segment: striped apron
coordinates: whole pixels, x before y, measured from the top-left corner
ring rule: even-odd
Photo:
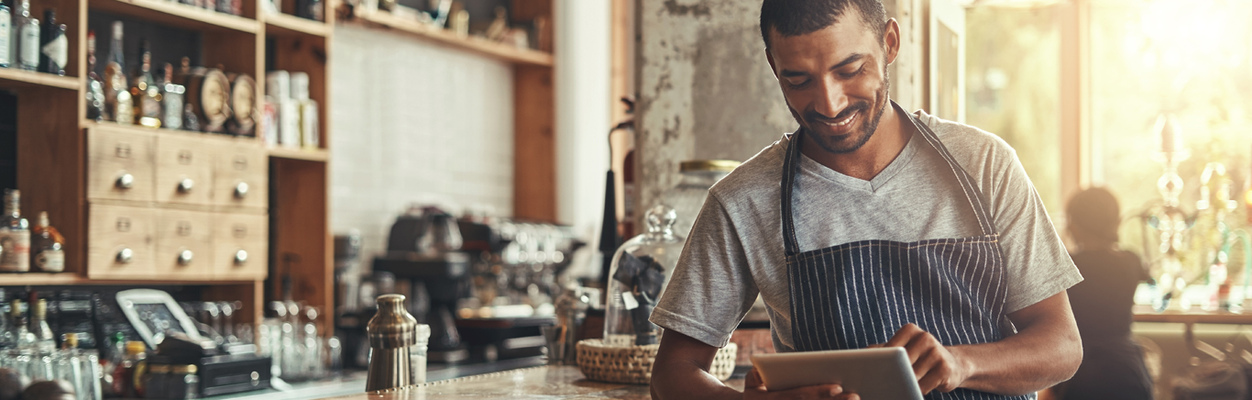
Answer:
[[[933,239],[907,243],[884,240],[864,240],[800,253],[793,218],[792,192],[799,166],[802,129],[791,140],[785,161],[782,185],[782,218],[791,300],[793,342],[797,351],[856,349],[887,342],[904,324],[913,323],[933,335],[945,346],[995,342],[1003,337],[1000,330],[1007,290],[1003,258],[998,246],[998,236],[986,207],[970,175],[960,167],[931,130],[910,115],[909,119],[927,142],[944,158],[956,177],[977,218],[982,235],[967,238]],[[926,399],[1034,399],[1034,395],[1011,397],[958,388],[950,393],[932,392]]]

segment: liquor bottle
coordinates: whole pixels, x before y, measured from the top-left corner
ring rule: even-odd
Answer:
[[[44,24],[41,30],[39,65],[38,71],[63,76],[65,72],[65,66],[68,56],[68,40],[65,34],[65,25],[56,23],[55,9],[46,9]]]
[[[18,18],[15,18],[14,29],[18,36],[14,39],[17,44],[17,62],[20,69],[27,70],[37,70],[39,62],[40,46],[40,37],[41,39],[39,20],[31,16],[29,0],[21,0]]]
[[[29,272],[29,255],[31,239],[28,221],[20,214],[20,191],[13,189],[7,189],[5,195],[5,203],[4,214],[0,216],[0,272]]]
[[[34,335],[36,348],[41,351],[51,352],[56,349],[56,342],[51,329],[46,319],[47,311],[47,303],[45,299],[39,299],[30,304],[30,316],[31,314],[29,330]]]
[[[104,88],[106,108],[112,120],[121,124],[134,124],[133,100],[129,91],[124,69],[123,38],[123,24],[119,21],[114,21],[112,28],[112,42],[104,74]]]
[[[151,73],[151,54],[148,40],[142,40],[140,50],[140,64],[134,73],[130,90],[135,109],[134,113],[138,120],[138,124],[146,127],[155,128],[161,127],[161,98],[160,89]]]
[[[12,49],[12,30],[11,26],[12,18],[11,10],[7,5],[0,3],[0,67],[7,68],[12,67],[11,47]]]
[[[182,119],[184,107],[184,102],[185,86],[173,83],[173,66],[168,63],[164,65],[164,82],[162,85],[162,126],[169,129],[181,129],[183,125]]]
[[[14,334],[14,346],[18,349],[32,349],[36,347],[37,341],[35,334],[30,331],[27,325],[26,315],[22,311],[22,301],[15,299],[11,301],[10,320]]]
[[[32,260],[34,269],[40,272],[64,272],[64,237],[50,224],[47,212],[40,212],[37,223],[33,231]]]
[[[87,117],[89,120],[98,121],[105,119],[105,103],[104,84],[96,70],[97,66],[96,47],[96,37],[94,31],[89,31],[86,42],[87,44],[87,60],[88,64],[87,79],[87,89],[85,94],[85,98],[87,105]]]

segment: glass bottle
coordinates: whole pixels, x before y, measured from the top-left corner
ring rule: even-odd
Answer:
[[[123,26],[121,21],[114,21],[112,28],[112,39],[110,51],[108,55],[104,73],[104,88],[106,108],[113,121],[123,124],[134,124],[134,102],[128,89],[127,79],[124,72],[123,35]]]
[[[105,105],[104,84],[96,71],[97,67],[96,46],[96,36],[94,31],[89,31],[87,37],[86,44],[88,68],[87,69],[87,89],[85,93],[85,98],[87,106],[87,119],[94,121],[100,121],[105,119]]]
[[[11,320],[15,334],[15,348],[26,350],[34,349],[37,345],[37,339],[34,333],[29,330],[26,316],[22,311],[23,301],[15,299],[11,302],[10,314]]]
[[[14,330],[14,325],[11,321],[9,305],[5,300],[6,294],[4,288],[0,288],[0,351],[13,348],[15,347],[16,332]]]
[[[65,65],[68,59],[68,40],[65,34],[65,25],[57,23],[54,9],[46,9],[44,24],[41,30],[39,62],[38,71],[63,76],[65,72]]]
[[[113,392],[116,396],[128,398],[132,398],[143,397],[140,389],[136,384],[136,373],[140,368],[146,357],[145,353],[146,347],[144,343],[140,341],[131,341],[126,343],[126,354],[113,373]]]
[[[0,67],[4,68],[8,68],[12,67],[12,59],[11,55],[12,43],[12,14],[11,10],[7,5],[0,3]]]
[[[37,69],[39,63],[40,45],[40,37],[41,39],[39,20],[31,16],[30,5],[30,0],[21,0],[17,21],[14,28],[18,35],[14,39],[17,44],[17,61],[20,69],[33,71]]]
[[[47,321],[47,303],[45,299],[39,299],[31,304],[30,332],[35,335],[36,346],[40,351],[51,353],[56,349],[56,340]]]
[[[47,212],[40,212],[38,221],[33,231],[32,258],[34,269],[41,272],[64,272],[64,254],[63,250],[64,242],[63,236],[50,224]]]
[[[164,82],[162,86],[162,127],[169,129],[181,129],[183,126],[183,117],[185,86],[173,83],[173,65],[166,63],[163,68],[164,72]]]
[[[65,333],[62,339],[64,359],[68,361],[68,366],[74,375],[61,379],[72,378],[66,380],[74,383],[77,395],[77,400],[98,400],[102,399],[101,382],[99,375],[100,366],[94,350],[82,351],[79,347],[78,333]]]
[[[62,348],[53,359],[57,379],[70,383],[74,390],[75,395],[74,399],[83,399],[77,394],[84,394],[88,391],[82,386],[84,382],[82,369],[82,364],[76,349],[77,344],[77,334],[70,333],[62,336]]]
[[[135,114],[138,119],[138,124],[146,127],[155,128],[161,127],[161,98],[160,89],[151,73],[151,53],[148,40],[142,40],[140,50],[140,64],[135,71],[132,81],[131,97],[135,104]]]
[[[28,272],[30,268],[29,257],[31,238],[28,220],[21,215],[20,208],[20,191],[13,189],[7,189],[5,195],[5,203],[4,214],[0,216],[0,272]]]
[[[675,234],[673,228],[677,215],[673,209],[663,204],[648,209],[646,216],[647,232],[625,242],[615,253],[611,266],[604,335],[605,344],[612,346],[648,345],[658,343],[659,328],[648,320],[676,264],[684,243],[684,237]]]

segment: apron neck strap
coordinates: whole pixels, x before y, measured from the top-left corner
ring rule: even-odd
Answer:
[[[916,130],[940,155],[948,164],[960,185],[977,219],[983,235],[993,235],[996,231],[986,205],[972,178],[965,169],[961,167],[931,129],[911,114],[904,112],[909,121]],[[800,253],[797,237],[795,231],[793,204],[793,192],[802,157],[801,148],[804,131],[802,127],[794,133],[789,142],[784,164],[781,190],[783,230],[786,254],[792,256]],[[891,100],[892,111],[903,110],[898,104]]]

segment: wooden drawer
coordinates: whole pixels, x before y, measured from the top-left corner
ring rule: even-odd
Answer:
[[[154,186],[155,136],[146,132],[135,132],[115,131],[97,128],[89,130],[87,134],[87,172],[87,198],[92,199],[110,199],[149,202],[154,200]]]
[[[166,203],[200,205],[211,205],[213,156],[218,145],[202,138],[185,137],[175,134],[165,134],[157,138],[155,196],[156,201]]]
[[[172,209],[159,209],[157,227],[155,231],[157,235],[155,253],[155,271],[165,279],[180,280],[206,279],[212,276],[213,254],[213,229],[212,218],[213,214],[206,212]]]
[[[87,271],[88,277],[94,279],[150,279],[154,277],[154,245],[155,219],[154,210],[146,208],[92,204],[89,209],[89,221]]]
[[[263,209],[268,206],[268,155],[264,149],[255,145],[230,144],[217,146],[217,153],[214,158],[214,184],[212,198],[214,204],[218,207]]]
[[[224,214],[220,213],[215,215],[214,245],[214,278],[220,279],[262,280],[267,276],[268,246],[268,216],[264,214]]]

